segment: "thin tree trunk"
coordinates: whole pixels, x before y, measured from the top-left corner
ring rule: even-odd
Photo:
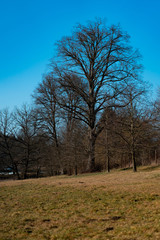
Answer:
[[[109,174],[110,170],[110,162],[109,149],[107,152],[107,171]]]
[[[77,159],[77,154],[76,147],[76,143],[75,141],[74,148],[74,161],[75,175],[79,174],[78,173],[78,169],[77,162],[78,162]]]
[[[75,175],[79,174],[78,173],[77,163],[75,166]]]
[[[156,166],[158,162],[157,161],[157,152],[155,148],[155,160]]]
[[[136,163],[135,152],[133,148],[132,150],[132,154],[131,152],[132,156],[133,170],[135,172],[137,172],[137,168]]]
[[[106,166],[107,172],[110,172],[110,158],[109,154],[108,141],[108,132],[106,128],[105,133],[105,146],[106,160]]]
[[[89,140],[89,169],[92,173],[93,172],[96,170],[95,167],[95,137],[93,133],[93,132],[92,128],[90,131]]]
[[[149,164],[151,164],[151,158],[150,154],[150,150],[149,148],[148,153]]]
[[[144,166],[144,161],[145,163],[144,158],[144,149],[142,152],[142,166]]]
[[[131,154],[132,158],[133,170],[135,173],[137,170],[136,164],[135,151],[135,146],[134,131],[134,127],[133,112],[133,108],[132,95],[130,99],[131,109]]]
[[[17,175],[17,179],[20,180],[20,176],[17,165],[15,163],[14,166],[15,174]]]
[[[123,168],[123,153],[121,153],[121,168]]]

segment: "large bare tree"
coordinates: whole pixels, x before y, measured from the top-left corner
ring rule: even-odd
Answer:
[[[68,88],[76,94],[81,97],[81,103],[76,108],[76,117],[83,121],[88,125],[89,135],[89,155],[88,168],[93,172],[95,168],[95,146],[96,138],[103,128],[100,119],[102,111],[106,106],[113,106],[118,99],[118,97],[126,87],[131,79],[138,80],[138,72],[141,68],[139,61],[140,56],[138,52],[133,50],[133,49],[129,44],[129,37],[127,33],[122,31],[119,26],[115,26],[107,27],[101,19],[94,22],[89,22],[86,26],[82,25],[78,25],[74,30],[71,36],[62,38],[62,40],[57,43],[58,57],[53,59],[52,64],[52,70],[56,80],[62,90],[61,94],[61,98],[63,98],[63,89]],[[63,107],[70,111],[69,107],[64,102]]]

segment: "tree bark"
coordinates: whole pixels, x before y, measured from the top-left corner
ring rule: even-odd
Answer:
[[[135,173],[137,170],[136,163],[135,150],[135,146],[134,131],[134,115],[133,117],[134,113],[133,106],[133,101],[132,96],[131,94],[130,99],[131,115],[131,154],[132,158],[133,170]]]
[[[158,164],[157,157],[157,150],[155,148],[155,160],[156,166]]]
[[[136,163],[135,152],[133,148],[132,150],[132,154],[131,152],[132,156],[133,170],[135,172],[137,172],[137,168]]]
[[[89,171],[94,172],[96,170],[95,167],[95,137],[93,133],[93,131],[94,130],[90,129],[89,136],[89,169],[87,170],[91,170]]]
[[[105,133],[105,147],[106,161],[106,167],[108,174],[110,171],[110,158],[109,153],[110,155],[109,151],[108,140],[108,131],[106,128]]]

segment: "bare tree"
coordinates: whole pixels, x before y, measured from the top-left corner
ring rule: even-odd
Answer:
[[[10,112],[6,109],[5,109],[1,111],[0,112],[0,160],[2,164],[3,162],[3,166],[13,172],[13,174],[17,176],[18,179],[20,179],[19,168],[19,162],[16,155],[16,151],[17,147],[15,139],[13,132],[13,117],[12,113],[8,113]]]
[[[146,141],[146,135],[148,132],[146,128],[147,126],[148,128],[151,121],[151,115],[152,115],[150,111],[148,111],[148,107],[146,101],[147,97],[146,90],[147,90],[144,85],[136,85],[132,83],[131,85],[127,87],[125,91],[123,93],[123,97],[122,101],[127,103],[125,107],[122,109],[117,110],[117,119],[114,123],[118,126],[115,129],[115,133],[121,137],[124,142],[124,143],[128,149],[130,155],[133,168],[133,171],[136,172],[137,170],[137,165],[136,154],[141,151],[140,150]]]
[[[36,138],[38,131],[38,123],[37,114],[34,109],[26,105],[24,105],[19,109],[18,107],[14,113],[15,130],[14,133],[18,146],[19,149],[17,153],[19,160],[21,163],[21,169],[23,177],[23,178],[27,178],[27,175],[29,168],[34,161],[35,159],[34,154],[35,156],[37,141],[36,143],[37,138]]]
[[[58,171],[56,172],[60,172],[62,171],[61,160],[60,143],[58,130],[59,126],[58,125],[60,121],[60,117],[59,108],[60,108],[57,102],[57,92],[58,90],[56,84],[53,80],[53,78],[52,74],[49,74],[45,75],[43,80],[35,90],[33,96],[38,112],[39,122],[39,126],[41,129],[41,131],[45,133],[45,135],[48,139],[48,141],[52,147],[52,159],[50,165],[51,168],[56,168],[51,172]]]
[[[81,104],[76,106],[76,117],[87,124],[89,133],[89,154],[88,167],[91,171],[95,171],[95,144],[97,137],[103,128],[100,120],[103,109],[107,106],[109,107],[115,105],[119,97],[129,83],[131,79],[138,80],[138,72],[141,68],[139,61],[140,56],[138,52],[133,50],[129,43],[129,37],[127,33],[122,31],[119,26],[106,27],[102,20],[98,20],[94,22],[89,22],[87,26],[79,25],[74,29],[73,34],[69,37],[65,37],[57,43],[58,51],[58,58],[52,60],[52,71],[56,81],[59,85],[60,89],[62,89],[61,96],[63,99],[63,88],[71,90],[81,97]],[[66,110],[70,111],[71,109],[64,103]]]

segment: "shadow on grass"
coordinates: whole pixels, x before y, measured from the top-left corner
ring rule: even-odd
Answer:
[[[159,170],[160,168],[160,166],[159,165],[156,165],[152,166],[147,166],[144,168],[140,168],[140,171],[145,172],[149,172],[155,170]]]

